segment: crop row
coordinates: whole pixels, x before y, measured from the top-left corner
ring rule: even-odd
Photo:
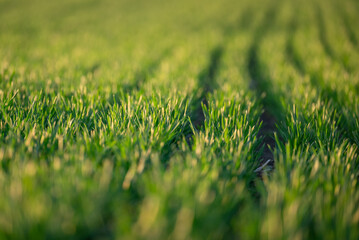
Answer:
[[[245,238],[292,239],[296,238],[357,239],[359,235],[359,193],[358,176],[359,156],[358,41],[359,33],[355,27],[357,3],[353,1],[304,1],[300,3],[281,1],[244,1],[240,3],[228,0],[220,4],[214,1],[198,2],[182,1],[154,2],[138,1],[138,7],[128,1],[85,2],[80,0],[49,3],[38,0],[31,3],[0,2],[1,11],[0,42],[7,45],[0,48],[0,145],[0,238],[11,239],[38,238],[135,238],[162,239]]]

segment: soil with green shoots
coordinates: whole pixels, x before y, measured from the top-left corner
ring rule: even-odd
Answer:
[[[359,4],[356,0],[244,1],[227,0],[219,1],[102,0],[26,1],[0,0],[0,239],[327,239],[359,239]]]

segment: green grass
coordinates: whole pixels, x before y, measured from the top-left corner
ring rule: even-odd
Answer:
[[[0,1],[0,239],[308,239],[359,239],[359,32],[357,28],[359,5],[355,0],[248,1],[210,1],[109,0],[99,1],[69,0],[58,2],[39,0]]]

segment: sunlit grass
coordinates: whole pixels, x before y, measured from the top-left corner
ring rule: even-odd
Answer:
[[[358,3],[353,0],[325,2],[321,0],[296,2],[274,1],[157,1],[41,1],[0,1],[0,239],[263,239],[359,239],[359,109],[358,46],[359,32],[356,27]]]

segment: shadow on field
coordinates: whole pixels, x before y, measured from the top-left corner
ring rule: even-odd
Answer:
[[[325,26],[323,17],[322,12],[319,6],[317,4],[315,7],[315,13],[316,19],[318,26],[318,30],[319,38],[325,52],[330,58],[334,60],[336,59],[335,54],[328,41],[326,35],[326,28]]]
[[[338,15],[342,22],[347,36],[353,47],[358,51],[359,49],[359,43],[356,35],[354,30],[351,25],[349,20],[347,14],[342,6],[338,4],[336,7],[336,8]]]
[[[268,164],[272,167],[274,166],[274,158],[272,150],[275,146],[274,133],[276,129],[276,123],[281,117],[283,110],[280,101],[272,90],[272,81],[266,73],[265,69],[261,66],[258,54],[258,49],[266,34],[275,20],[275,14],[276,6],[272,6],[267,12],[263,20],[262,24],[258,27],[254,33],[252,44],[250,47],[247,58],[247,67],[249,75],[251,79],[251,88],[257,93],[258,97],[262,99],[262,103],[264,110],[260,118],[262,122],[262,128],[260,129],[258,138],[263,140],[263,144],[259,147],[258,151],[263,151],[261,157],[261,165]],[[260,171],[258,175],[261,175]]]
[[[202,105],[208,106],[208,102],[207,98],[209,93],[213,92],[217,87],[216,77],[220,64],[223,53],[223,48],[221,45],[214,48],[210,53],[209,61],[207,67],[201,71],[198,77],[198,84],[200,88],[198,89],[197,98],[193,100],[192,108],[190,114],[190,118],[192,123],[195,130],[199,130],[204,124],[205,118]],[[191,130],[190,133],[186,136],[186,140],[189,146],[192,147],[193,142],[193,134],[194,134]]]
[[[197,93],[194,94],[195,98],[190,101],[191,103],[189,107],[189,116],[193,126],[195,130],[199,130],[204,124],[205,118],[203,110],[202,105],[208,105],[207,97],[209,93],[213,92],[217,87],[216,77],[222,56],[223,52],[222,46],[217,46],[210,52],[209,57],[209,61],[207,67],[203,69],[200,73],[198,77],[198,86]],[[177,151],[174,149],[178,149],[178,139],[173,139],[165,144],[167,147],[163,147],[161,153],[160,158],[162,163],[166,165],[167,161]],[[189,147],[192,148],[193,144],[193,137],[194,133],[189,123],[188,125],[184,127],[183,133],[186,141]]]
[[[294,45],[294,35],[298,28],[298,24],[294,16],[293,16],[291,21],[288,25],[288,37],[286,42],[285,53],[289,62],[290,63],[291,63],[298,72],[300,75],[304,76],[305,74],[305,67],[297,51],[295,50]]]
[[[338,56],[336,54],[330,44],[327,37],[327,32],[324,20],[323,13],[319,5],[317,4],[316,3],[314,7],[315,11],[315,15],[317,23],[318,32],[320,41],[327,56],[335,62],[339,63],[348,73],[352,72],[352,70],[350,66]]]

